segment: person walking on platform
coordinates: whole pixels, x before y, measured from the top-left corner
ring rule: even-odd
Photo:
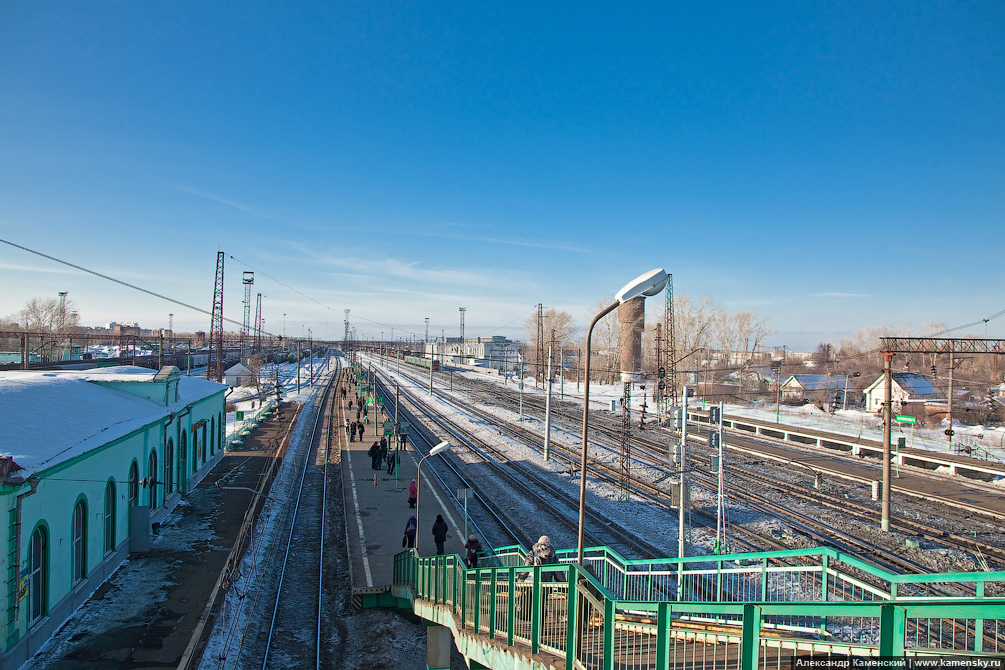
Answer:
[[[416,514],[412,513],[406,523],[402,545],[403,548],[415,548],[415,543],[417,528],[417,521]]]
[[[349,425],[350,436],[349,441],[354,443],[357,430],[356,431],[356,426],[355,421]]]
[[[387,441],[385,437],[381,437],[379,444],[379,451],[378,466],[381,466],[383,464],[384,460],[388,458],[388,450]]]
[[[482,547],[477,537],[473,534],[468,536],[468,540],[465,544],[464,547],[467,551],[465,560],[468,568],[473,569],[478,567],[478,552],[482,551]]]
[[[432,532],[436,548],[437,555],[444,555],[444,547],[448,531],[448,527],[442,516],[438,514],[432,528]]]
[[[345,402],[347,395],[347,391],[344,385],[341,389],[341,394],[343,401],[344,402]]]
[[[348,437],[350,433],[350,423],[348,418],[345,418],[344,421],[345,429],[347,436]]]
[[[348,410],[351,411],[353,407],[353,401],[350,399],[348,403]]]
[[[408,489],[408,502],[410,508],[416,508],[417,492],[418,490],[416,480],[412,479],[410,482]]]
[[[398,459],[398,454],[396,450],[389,451],[387,458],[387,475],[394,475]]]
[[[380,448],[378,442],[374,441],[369,449],[367,453],[371,458],[371,469],[376,470],[380,469]]]
[[[360,441],[361,440],[363,439],[364,431],[364,426],[362,422],[358,421],[356,423],[357,428],[357,432],[360,437]]]

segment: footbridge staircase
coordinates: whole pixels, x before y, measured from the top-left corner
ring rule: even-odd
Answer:
[[[561,552],[559,565],[522,567],[525,550],[515,545],[484,554],[477,569],[467,569],[459,555],[421,557],[412,549],[395,556],[393,585],[384,598],[370,600],[364,605],[392,605],[413,613],[427,624],[427,667],[449,668],[450,648],[455,645],[470,668],[530,668],[603,670],[708,668],[745,670],[820,667],[820,660],[891,659],[902,664],[905,659],[988,659],[1005,656],[1005,572],[906,575],[889,573],[855,557],[828,548],[652,560],[626,560],[604,546],[587,550],[583,565],[576,564],[576,552]]]

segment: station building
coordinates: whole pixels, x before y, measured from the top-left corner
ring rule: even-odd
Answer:
[[[445,362],[500,370],[507,369],[515,369],[518,360],[519,344],[502,336],[492,336],[490,337],[472,337],[463,339],[442,337],[424,345],[424,354]]]
[[[131,553],[149,549],[151,533],[177,503],[205,476],[223,455],[226,386],[200,378],[182,376],[175,366],[156,371],[135,367],[110,367],[81,371],[0,371],[0,504],[7,524],[5,549],[0,553],[5,597],[4,635],[0,639],[0,668],[16,668],[26,661]]]

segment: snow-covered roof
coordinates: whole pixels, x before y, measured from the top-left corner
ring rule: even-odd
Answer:
[[[913,397],[926,396],[937,396],[941,395],[940,391],[924,376],[918,373],[910,372],[892,372],[893,381]]]
[[[800,374],[793,375],[785,382],[784,386],[789,386],[793,381],[806,391],[822,391],[844,389],[846,382],[846,377],[842,375],[812,374]]]
[[[225,375],[231,375],[250,374],[251,370],[241,363],[238,363],[225,370]]]
[[[165,405],[109,386],[109,382],[153,382],[157,372],[146,368],[123,366],[99,368],[83,371],[0,371],[0,455],[11,456],[18,465],[25,469],[24,476],[43,470],[124,436],[200,400],[225,391],[226,386],[197,377],[178,376],[178,400]]]

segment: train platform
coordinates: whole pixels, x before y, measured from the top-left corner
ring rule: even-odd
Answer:
[[[436,550],[431,530],[437,515],[442,515],[449,528],[445,549],[446,554],[463,554],[464,535],[463,518],[452,505],[432,475],[432,469],[437,467],[438,456],[428,459],[423,465],[421,478],[417,477],[417,469],[422,455],[410,444],[398,452],[400,461],[397,475],[387,473],[386,465],[375,470],[367,453],[373,443],[380,440],[378,432],[388,418],[382,411],[370,409],[370,421],[365,427],[364,437],[351,442],[343,429],[339,438],[345,510],[348,558],[351,568],[353,600],[356,607],[374,603],[395,604],[389,598],[393,575],[394,556],[403,550],[404,530],[410,515],[418,511],[408,506],[408,485],[413,479],[419,483],[417,547],[421,555],[435,555]],[[356,415],[355,395],[359,387],[349,381],[346,400],[340,399],[340,411],[352,421]],[[354,400],[352,411],[348,407],[348,400]]]

